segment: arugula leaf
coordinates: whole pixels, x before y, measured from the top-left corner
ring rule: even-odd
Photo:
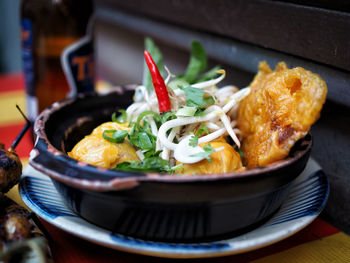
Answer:
[[[112,121],[115,122],[122,123],[126,123],[127,121],[127,114],[125,110],[123,109],[118,110],[118,112],[122,114],[117,117],[116,118],[116,113],[115,111],[112,115]]]
[[[197,41],[193,41],[191,44],[191,55],[190,60],[185,73],[180,79],[182,79],[186,81],[191,84],[195,81],[199,73],[205,70],[207,66],[207,58],[205,50],[201,43]]]
[[[151,55],[159,70],[162,75],[164,71],[163,62],[163,58],[162,54],[159,49],[151,38],[147,37],[144,44],[146,49]],[[143,79],[143,84],[147,89],[147,90],[151,95],[154,91],[153,86],[152,79],[148,68],[146,64],[146,62],[144,62]]]
[[[195,135],[194,135],[190,138],[189,142],[189,146],[196,147],[198,144],[198,137]]]
[[[203,147],[204,152],[202,152],[190,155],[192,157],[202,157],[207,159],[210,164],[211,162],[211,160],[210,155],[214,153],[215,151],[215,149],[209,144],[208,144]]]
[[[124,162],[117,165],[112,169],[133,172],[155,172],[164,173],[171,172],[172,168],[170,166],[169,161],[163,159],[159,157],[148,157],[150,158],[146,158],[141,161]]]
[[[106,140],[115,143],[122,143],[127,135],[128,135],[128,132],[124,130],[117,130],[114,129],[110,130],[104,130],[102,134],[102,137]],[[110,134],[112,135],[109,135]]]

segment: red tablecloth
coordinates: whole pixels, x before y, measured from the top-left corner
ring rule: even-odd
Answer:
[[[250,252],[237,255],[211,259],[188,260],[188,261],[205,262],[219,262],[223,263],[236,262],[260,262],[258,263],[268,262],[272,263],[283,262],[350,262],[350,237],[320,219],[316,219],[314,222],[298,233],[289,238],[270,246]],[[52,241],[51,248],[55,262],[64,263],[95,262],[172,262],[179,260],[162,259],[126,253],[103,247],[75,237],[45,222],[44,225],[50,236]],[[20,74],[13,74],[0,76],[0,142],[4,142],[7,148],[9,146],[25,123],[15,108],[15,103],[19,104],[25,111],[25,97],[23,76]],[[27,134],[16,149],[23,163],[27,164],[29,153],[33,146],[30,135]],[[17,188],[15,188],[8,194],[11,198],[21,203]]]

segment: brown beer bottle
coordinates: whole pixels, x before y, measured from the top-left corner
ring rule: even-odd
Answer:
[[[69,94],[73,95],[82,92],[88,92],[93,90],[93,52],[92,43],[88,43],[88,47],[84,47],[83,52],[79,51],[81,39],[86,36],[89,23],[93,10],[93,5],[92,0],[22,0],[21,9],[21,33],[22,47],[23,67],[26,83],[28,116],[33,121],[40,112],[55,102],[66,98]],[[77,89],[76,80],[80,83],[79,91],[71,89]],[[64,70],[64,63],[67,68]],[[86,40],[82,43],[86,45]],[[62,56],[67,51],[65,57]]]

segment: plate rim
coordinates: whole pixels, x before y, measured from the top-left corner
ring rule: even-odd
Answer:
[[[211,242],[189,243],[191,244],[181,243],[172,243],[177,245],[182,244],[186,245],[197,244],[205,244],[224,243],[230,246],[228,249],[212,251],[208,250],[209,252],[203,253],[199,251],[187,251],[183,252],[166,249],[166,251],[155,251],[151,249],[140,248],[140,246],[133,247],[123,245],[119,242],[115,242],[110,236],[108,240],[103,240],[85,235],[77,229],[64,225],[64,221],[69,219],[66,217],[58,217],[64,220],[55,220],[46,215],[38,205],[31,199],[27,197],[21,179],[19,190],[20,195],[24,203],[34,212],[40,217],[50,224],[69,234],[93,243],[116,250],[131,253],[162,258],[207,258],[220,257],[244,253],[265,247],[279,242],[282,240],[286,239],[305,228],[317,218],[324,208],[329,196],[330,187],[329,186],[329,182],[320,165],[311,157],[308,164],[317,167],[308,173],[311,175],[321,170],[326,181],[325,183],[326,187],[324,198],[322,202],[318,207],[317,211],[312,215],[304,216],[293,220],[299,220],[293,223],[297,226],[295,228],[285,234],[272,238],[266,242],[261,242],[257,244],[240,248],[233,249],[230,240],[247,234],[240,235],[236,237]],[[33,170],[52,183],[50,179],[39,171],[29,165],[27,165],[23,171],[23,177],[39,177],[36,175],[32,175],[29,173]],[[92,230],[101,232],[105,234],[111,235],[112,232],[94,225],[86,220],[76,215],[78,219],[83,221],[89,225],[83,226],[91,229]],[[148,243],[163,244],[173,244],[169,242],[163,242],[144,240],[117,234],[118,235],[124,238],[140,241],[148,246]],[[263,226],[262,225],[247,233],[253,232]],[[66,208],[70,211],[66,204],[62,203]],[[279,211],[277,212],[271,219],[278,215]],[[73,224],[79,224],[75,220]],[[60,194],[56,191],[55,191],[58,195]]]

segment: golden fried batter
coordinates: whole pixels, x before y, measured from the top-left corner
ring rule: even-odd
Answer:
[[[317,75],[300,67],[288,69],[284,62],[280,62],[273,72],[266,62],[261,62],[259,66],[259,70],[252,83],[250,84],[251,92],[241,103],[238,112],[237,124],[243,135],[242,149],[244,153],[244,160],[248,168],[259,166],[263,166],[278,160],[285,158],[296,141],[306,135],[312,125],[318,118],[322,107],[326,99],[327,87],[325,82]]]
[[[140,161],[137,155],[134,147],[126,140],[121,143],[113,143],[106,140],[102,138],[103,131],[112,129],[119,130],[131,130],[127,126],[127,124],[120,124],[116,122],[106,122],[95,128],[91,134],[85,137],[75,145],[71,152],[68,152],[68,155],[72,158],[93,165],[106,168],[111,168],[120,163],[128,161]]]
[[[224,141],[224,139],[220,139],[215,141],[210,142],[211,147],[216,148],[224,147],[224,149],[220,151],[216,152],[211,155],[211,162],[205,159],[197,163],[191,164],[183,164],[183,167],[178,170],[177,173],[190,175],[197,174],[211,174],[226,173],[236,171],[242,171],[246,169],[242,165],[241,159],[239,153],[235,151],[235,149],[229,144]],[[202,147],[210,143],[204,143],[199,145]],[[179,162],[176,163],[179,164]]]

